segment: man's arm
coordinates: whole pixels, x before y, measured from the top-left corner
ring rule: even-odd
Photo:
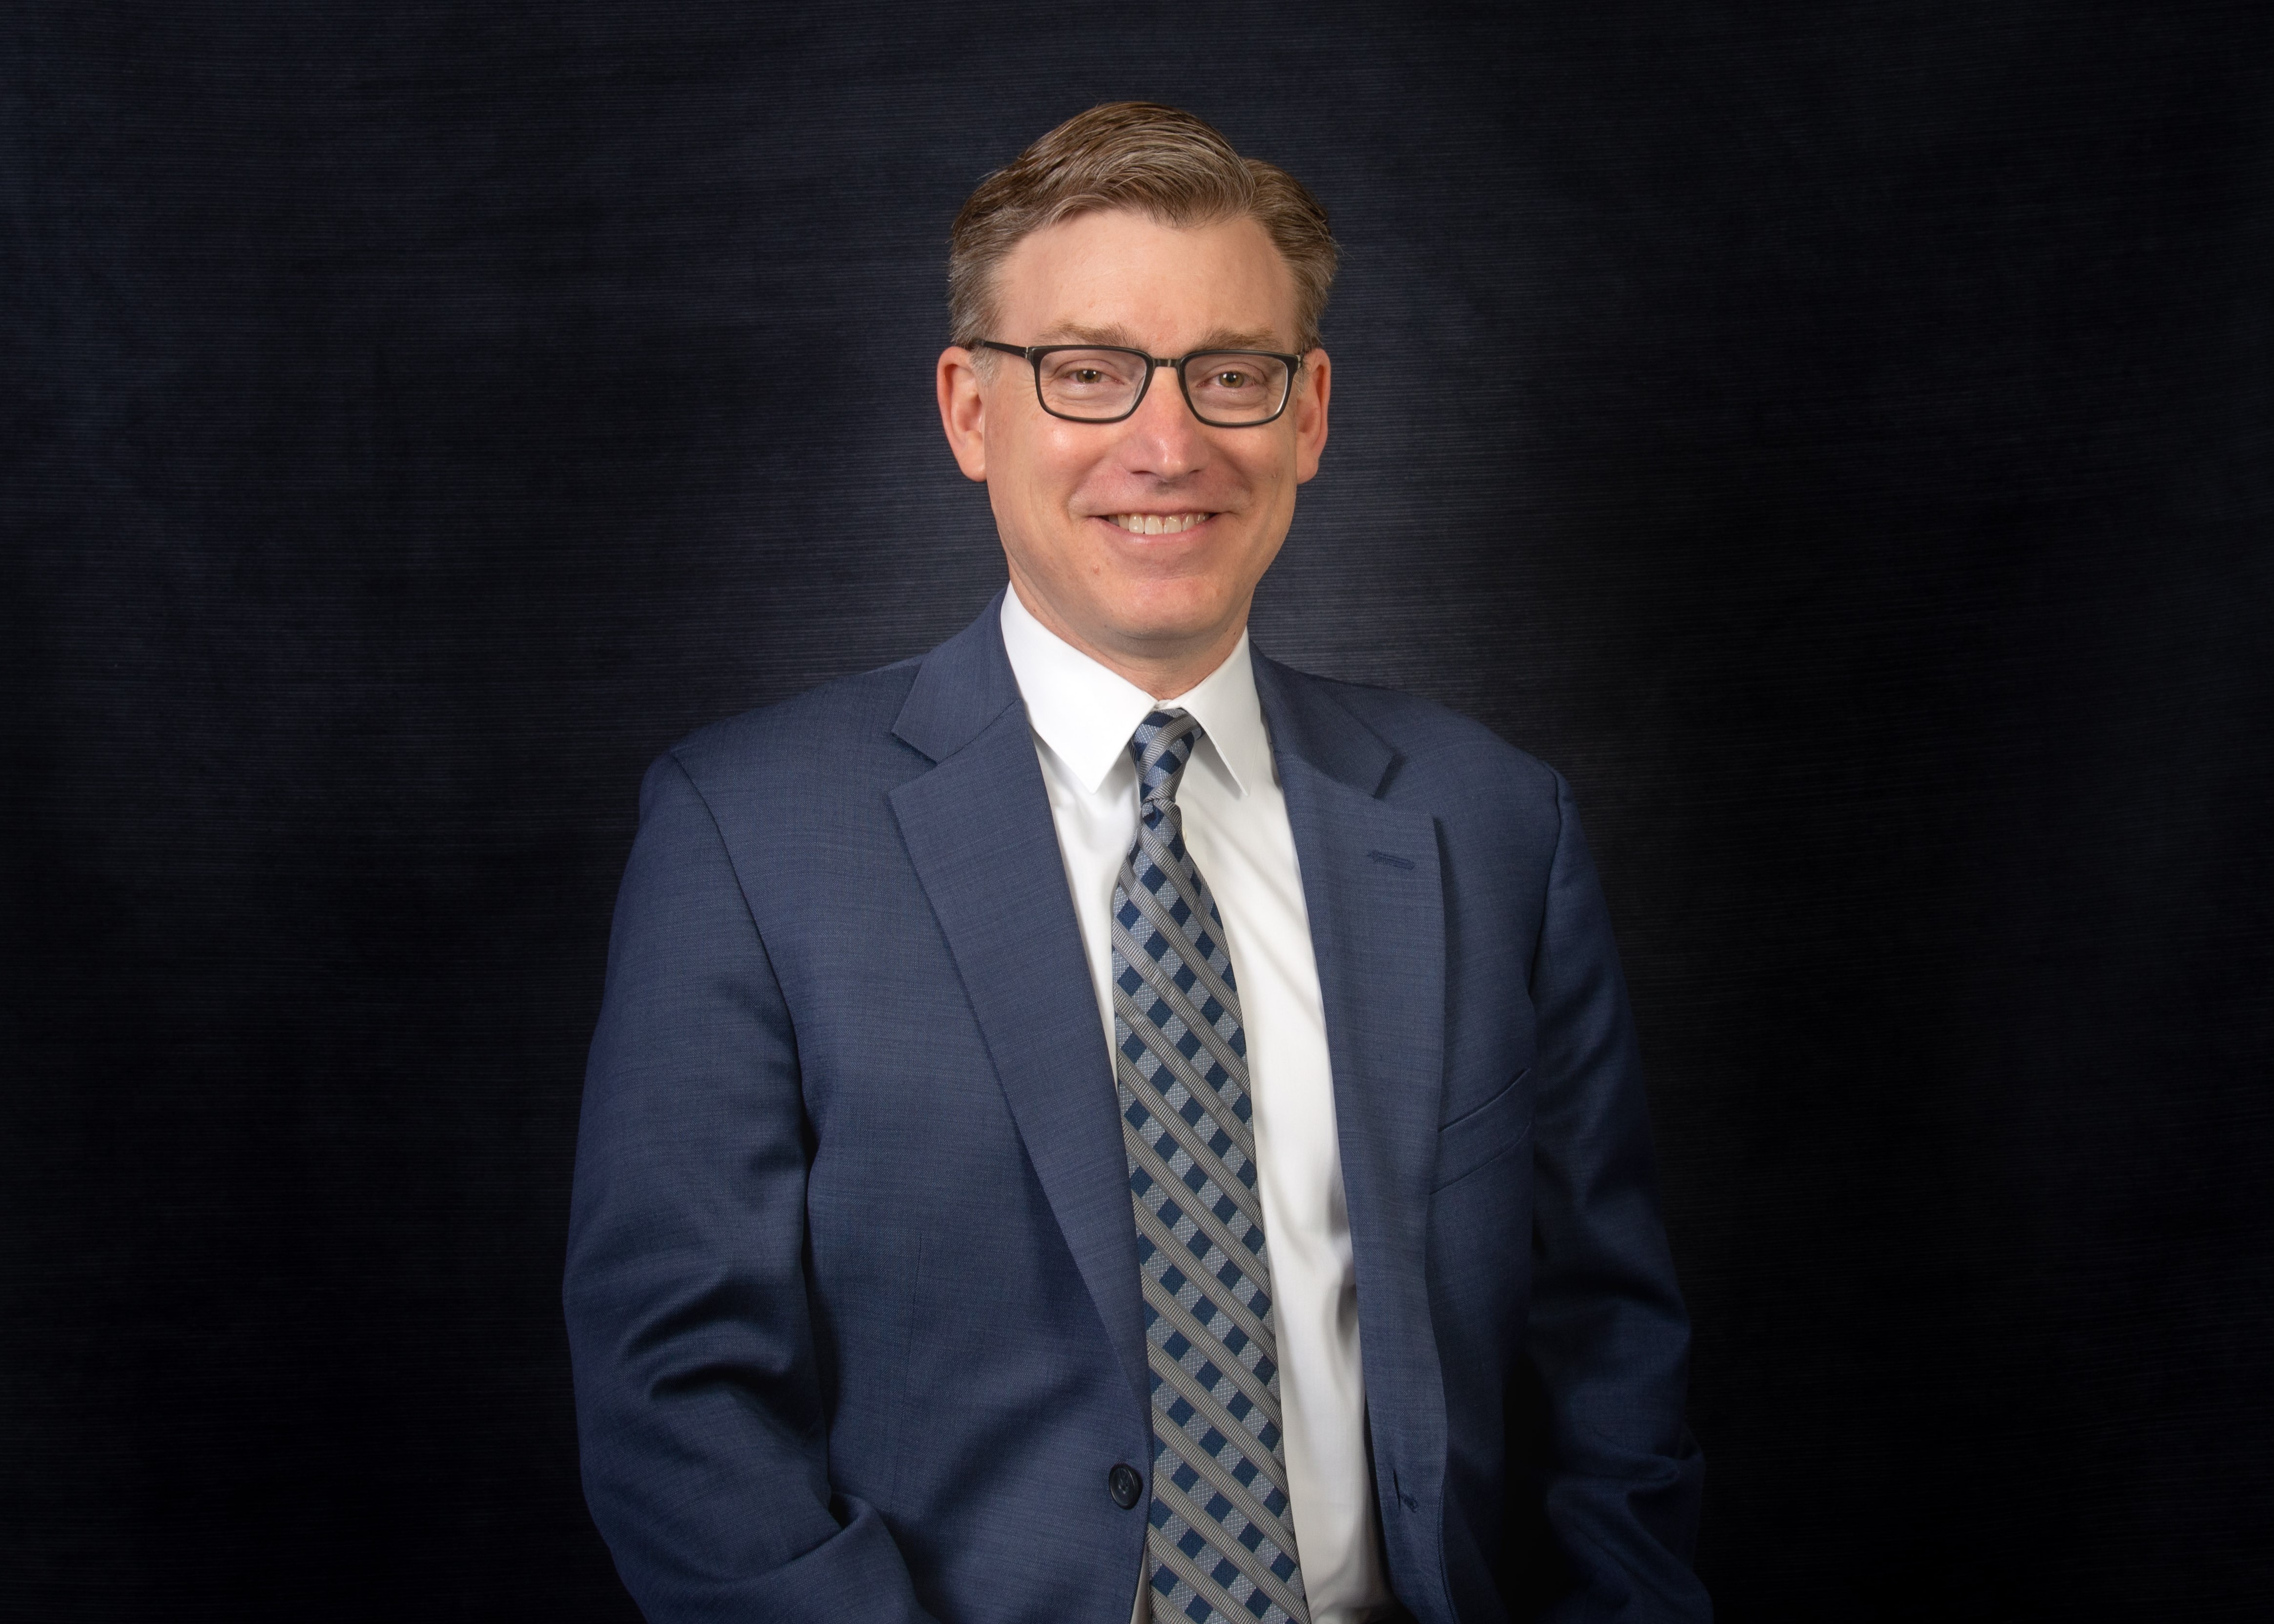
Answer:
[[[618,900],[604,999],[584,1095],[564,1288],[587,1500],[629,1589],[653,1624],[731,1618],[904,1624],[922,1620],[903,1560],[875,1509],[832,1490],[802,1261],[808,1132],[790,1016],[716,823],[688,772],[668,755],[651,767],[642,790],[641,824]]]
[[[1660,1215],[1637,1040],[1606,908],[1566,782],[1557,777],[1561,827],[1531,988],[1540,1034],[1534,1134],[1536,1273],[1530,1319],[1531,1352],[1545,1395],[1550,1455],[1544,1488],[1545,1515],[1578,1583],[1543,1616],[1560,1622],[1708,1620],[1711,1602],[1688,1566],[1700,1496],[1703,1462],[1684,1425],[1689,1330]]]

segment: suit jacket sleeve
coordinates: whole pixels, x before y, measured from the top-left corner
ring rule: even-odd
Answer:
[[[905,1564],[880,1516],[866,1503],[832,1492],[802,1257],[808,1133],[790,1015],[727,849],[700,790],[669,755],[651,767],[642,790],[641,824],[618,900],[600,1020],[592,1043],[582,1110],[564,1288],[587,1502],[636,1602],[653,1621],[734,1619],[877,1624],[922,1620]]]
[[[1703,1462],[1683,1424],[1689,1331],[1658,1207],[1637,1038],[1600,887],[1564,780],[1556,778],[1561,825],[1531,989],[1540,1033],[1535,1116],[1535,1281],[1530,1322],[1531,1354],[1545,1395],[1550,1459],[1542,1500],[1548,1523],[1578,1583],[1543,1616],[1560,1621],[1707,1620],[1711,1605],[1690,1568]]]

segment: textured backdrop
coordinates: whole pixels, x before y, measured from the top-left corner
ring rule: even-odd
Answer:
[[[580,1503],[557,1282],[580,1068],[642,764],[697,724],[926,648],[967,621],[1002,578],[983,494],[954,474],[930,405],[946,223],[976,177],[1081,106],[1127,94],[1185,103],[1314,185],[1347,251],[1326,335],[1337,365],[1334,443],[1255,612],[1259,642],[1295,664],[1434,695],[1562,767],[1578,786],[1623,937],[1651,1067],[1670,1231],[1698,1328],[1692,1416],[1710,1460],[1702,1566],[1730,1620],[2250,1617],[2274,1585],[2274,1223],[2267,1215],[2273,1065],[2274,11],[2261,4],[1539,4],[1504,8],[507,5],[11,5],[0,20],[0,1609],[32,1617],[626,1618],[630,1612]]]

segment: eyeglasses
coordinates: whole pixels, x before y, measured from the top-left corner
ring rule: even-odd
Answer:
[[[975,347],[1021,357],[1033,366],[1039,402],[1047,413],[1066,420],[1100,425],[1122,421],[1136,412],[1157,368],[1174,368],[1188,405],[1201,423],[1216,427],[1260,426],[1281,417],[1291,397],[1291,381],[1301,363],[1299,356],[1245,350],[1206,350],[1178,357],[1156,357],[1141,350],[1092,345],[1019,346],[983,339]]]

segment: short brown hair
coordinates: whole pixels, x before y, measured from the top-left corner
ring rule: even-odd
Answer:
[[[1297,296],[1297,350],[1306,353],[1321,343],[1318,328],[1339,257],[1324,210],[1304,184],[1270,162],[1239,156],[1218,131],[1190,113],[1157,104],[1127,102],[1100,105],[1071,118],[1036,140],[1007,166],[989,175],[967,200],[952,227],[949,261],[950,342],[968,347],[990,334],[996,270],[1018,243],[1035,231],[1093,212],[1130,208],[1181,228],[1244,216],[1261,223],[1292,273]]]

